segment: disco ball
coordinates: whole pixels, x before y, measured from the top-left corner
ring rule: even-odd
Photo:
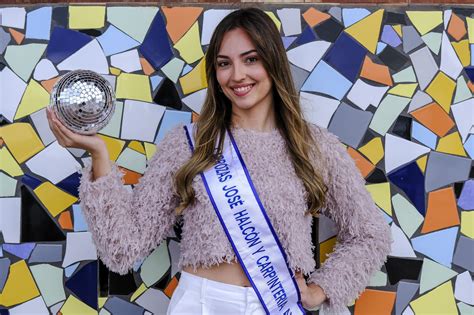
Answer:
[[[94,134],[106,126],[110,120],[115,110],[115,97],[113,89],[109,82],[100,75],[92,71],[86,70],[76,70],[67,73],[58,80],[53,87],[51,94],[49,107],[53,110],[56,116],[61,123],[74,132],[81,134],[88,135]]]

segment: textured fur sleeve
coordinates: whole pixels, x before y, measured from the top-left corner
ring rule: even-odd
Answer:
[[[330,218],[335,222],[338,229],[338,234],[335,249],[327,258],[320,268],[314,271],[307,282],[320,285],[329,299],[324,303],[325,314],[337,314],[343,312],[347,305],[361,294],[369,283],[372,275],[382,267],[391,249],[392,238],[389,226],[376,206],[365,187],[365,182],[354,162],[336,136],[319,127],[312,127],[315,132],[315,139],[319,146],[322,160],[326,165],[323,172],[328,188],[327,201],[322,213]]]
[[[81,205],[100,258],[109,269],[120,274],[125,274],[132,268],[135,261],[146,256],[166,237],[171,233],[176,217],[174,210],[178,204],[179,200],[173,184],[173,176],[175,172],[190,155],[182,124],[171,129],[157,147],[157,151],[150,160],[145,173],[133,190],[128,190],[122,183],[123,174],[115,163],[112,164],[112,172],[91,182],[91,165],[87,165],[82,171],[82,176],[79,191]]]

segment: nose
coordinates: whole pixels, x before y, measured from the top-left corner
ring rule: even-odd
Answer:
[[[233,67],[232,79],[235,81],[240,81],[244,80],[246,75],[244,66],[238,63],[235,63]]]

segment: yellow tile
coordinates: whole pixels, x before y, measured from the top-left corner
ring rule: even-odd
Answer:
[[[423,156],[416,160],[416,162],[418,166],[422,172],[423,173],[425,173],[427,161],[427,155]]]
[[[0,170],[2,170],[6,173],[12,177],[21,176],[24,174],[21,168],[6,147],[2,147],[4,148],[0,148]]]
[[[143,154],[146,154],[145,150],[142,144],[138,141],[136,141],[134,140],[129,143],[128,147],[134,150]]]
[[[145,75],[137,74],[121,73],[117,78],[116,98],[120,98],[129,99],[139,100],[147,102],[152,102],[151,92],[150,85],[149,77]]]
[[[468,36],[469,42],[470,44],[474,43],[474,18],[466,17],[467,26],[468,32]]]
[[[131,303],[132,302],[142,294],[147,288],[145,284],[143,282],[138,289],[133,293],[130,299]]]
[[[205,88],[208,86],[207,83],[205,65],[205,57],[203,57],[196,67],[184,76],[179,79],[180,85],[181,83],[182,90],[184,94],[188,94]]]
[[[49,182],[45,182],[37,187],[34,192],[53,217],[55,217],[60,213],[79,200],[76,197],[69,194],[56,187],[56,186]]]
[[[74,29],[96,29],[104,27],[105,17],[105,6],[69,6],[69,28]]]
[[[109,67],[109,69],[110,73],[116,76],[120,75],[122,71],[120,69],[113,67]]]
[[[402,37],[402,26],[399,24],[395,25],[392,25],[393,28],[400,37]]]
[[[4,141],[12,154],[14,156],[18,163],[22,163],[37,153],[44,149],[44,146],[40,139],[32,127],[29,123],[15,123],[0,127],[0,136]]]
[[[380,33],[381,25],[384,12],[384,9],[380,9],[375,12],[361,20],[348,27],[345,31],[370,51],[375,54]]]
[[[467,156],[466,152],[465,152],[459,132],[454,132],[444,137],[440,138],[437,146],[436,151],[451,154],[465,156]]]
[[[449,114],[450,110],[450,107],[454,91],[457,83],[447,76],[447,75],[440,71],[436,76],[428,87],[425,91],[428,94]]]
[[[154,144],[145,142],[144,144],[146,153],[147,160],[150,160],[155,153],[156,151],[156,145]]]
[[[49,104],[50,98],[50,94],[38,83],[32,79],[26,88],[14,118],[15,120],[24,117],[41,109],[45,107]]]
[[[327,259],[327,255],[328,255],[333,252],[334,248],[336,244],[336,237],[333,237],[321,243],[320,244],[320,263],[322,264]]]
[[[421,35],[424,35],[442,23],[443,23],[443,15],[442,11],[405,11],[414,26],[418,30]]]
[[[447,281],[447,282],[441,285],[416,299],[409,304],[413,310],[415,314],[427,314],[457,315],[458,313],[455,300],[454,298],[452,283],[451,281]]]
[[[371,140],[366,144],[358,150],[363,154],[375,165],[382,159],[384,155],[384,151],[381,139],[382,138],[378,137]]]
[[[398,84],[388,91],[389,95],[390,94],[411,98],[415,92],[416,89],[418,85],[418,83],[402,83]]]
[[[465,67],[470,65],[470,48],[469,41],[466,39],[458,42],[451,42],[452,45],[455,51],[461,62]]]
[[[199,23],[195,22],[194,24],[187,32],[173,47],[180,52],[180,56],[187,62],[185,63],[191,64],[200,59],[204,56],[204,55],[200,41]]]
[[[110,160],[115,161],[116,161],[122,150],[125,144],[125,141],[106,136],[104,135],[98,134],[104,141],[107,147],[110,156]]]
[[[0,294],[0,305],[10,307],[16,304],[22,303],[32,299],[40,295],[40,293],[35,283],[31,273],[24,259],[10,265],[8,277],[2,292]]]
[[[281,23],[278,19],[273,12],[269,11],[265,11],[266,14],[272,19],[276,26],[278,30],[281,30]]]
[[[367,185],[366,186],[367,189],[371,195],[375,203],[389,215],[392,216],[391,195],[390,189],[390,185],[387,181],[387,183],[383,183]]]
[[[101,308],[103,307],[106,302],[108,298],[107,297],[103,298],[105,297],[99,297],[98,300],[98,307]]]
[[[472,239],[474,239],[474,211],[461,211],[461,233],[471,238]]]
[[[62,315],[79,315],[77,314],[86,315],[97,315],[97,311],[70,294],[66,301],[63,305],[60,311]]]

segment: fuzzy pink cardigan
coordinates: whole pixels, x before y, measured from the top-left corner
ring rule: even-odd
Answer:
[[[374,272],[380,269],[390,251],[392,239],[389,227],[364,186],[365,182],[353,161],[337,138],[325,129],[310,124],[322,156],[312,153],[312,162],[316,169],[320,169],[328,189],[327,202],[322,213],[333,220],[338,228],[337,245],[320,268],[316,270],[312,251],[314,247],[311,240],[311,216],[305,216],[306,207],[304,186],[296,175],[288,154],[284,140],[277,129],[269,132],[261,132],[240,128],[232,128],[232,132],[269,218],[287,254],[289,266],[294,271],[299,270],[310,277],[308,282],[320,285],[329,298],[324,304],[327,313],[336,313],[341,311],[364,290]],[[132,191],[127,190],[121,180],[123,175],[114,163],[110,174],[91,182],[91,165],[85,166],[79,188],[81,205],[100,258],[112,270],[121,274],[127,273],[138,259],[145,257],[163,240],[170,235],[177,218],[174,212],[179,200],[173,184],[173,176],[177,170],[191,155],[183,127],[179,125],[170,130],[159,145],[144,175]],[[195,177],[193,184],[196,194],[196,203],[184,210],[182,232],[180,266],[205,267],[234,260],[235,255],[211,204],[200,176]]]

